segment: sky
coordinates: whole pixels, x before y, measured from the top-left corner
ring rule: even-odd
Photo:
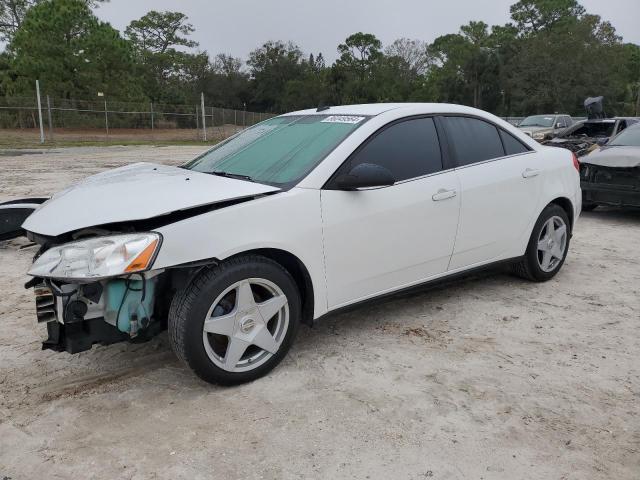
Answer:
[[[490,25],[506,23],[509,19],[509,6],[518,0],[274,0],[113,0],[94,10],[98,17],[109,22],[122,32],[131,20],[139,18],[151,9],[180,11],[186,14],[196,30],[192,37],[212,56],[218,53],[225,53],[246,59],[251,51],[269,40],[290,40],[299,45],[306,54],[322,52],[328,63],[337,57],[336,47],[349,35],[358,31],[373,33],[386,45],[401,37],[413,38],[431,42],[440,35],[457,32],[460,26],[472,20],[481,20]],[[591,13],[599,14],[614,25],[626,42],[640,43],[640,0],[582,0],[581,4]]]

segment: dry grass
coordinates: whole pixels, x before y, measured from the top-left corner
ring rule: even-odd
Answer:
[[[9,148],[26,148],[92,145],[125,145],[148,144],[152,145],[181,144],[214,144],[240,131],[243,128],[235,125],[226,125],[207,128],[207,142],[203,140],[202,130],[192,129],[110,129],[108,135],[105,129],[54,129],[53,134],[45,130],[45,144],[40,144],[40,134],[39,129],[0,129],[0,147]]]

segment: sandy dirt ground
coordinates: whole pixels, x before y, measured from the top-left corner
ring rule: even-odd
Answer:
[[[117,344],[72,356],[40,350],[45,328],[36,324],[32,293],[22,288],[33,251],[24,241],[13,241],[0,247],[0,479],[95,479],[297,479],[301,478],[408,479],[640,479],[640,213],[598,210],[580,218],[567,262],[558,277],[546,284],[532,284],[501,273],[483,275],[336,316],[311,329],[304,327],[290,354],[269,377],[241,387],[221,388],[202,383],[174,358],[165,333],[145,345]],[[201,151],[194,147],[112,147],[67,149],[34,154],[0,154],[0,200],[54,192],[76,180],[104,169],[144,159],[175,165]]]

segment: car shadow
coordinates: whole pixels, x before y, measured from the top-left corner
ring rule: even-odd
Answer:
[[[581,217],[592,219],[602,219],[613,220],[628,223],[633,223],[640,224],[640,208],[614,207],[609,207],[601,206],[590,212],[582,212]]]

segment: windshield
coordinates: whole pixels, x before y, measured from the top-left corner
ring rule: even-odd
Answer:
[[[633,127],[625,130],[617,136],[610,142],[606,145],[611,146],[633,146],[640,147],[640,127]]]
[[[556,117],[551,116],[539,115],[534,116],[530,116],[524,119],[519,125],[519,127],[530,127],[534,126],[541,127],[552,127],[554,124],[554,118]]]
[[[609,137],[613,134],[615,126],[615,122],[601,122],[591,123],[587,122],[580,125],[575,129],[566,133],[566,137]]]
[[[262,122],[219,144],[201,156],[186,164],[184,168],[205,173],[242,177],[256,182],[281,186],[295,183],[307,174],[349,135],[368,119],[364,116],[326,115],[302,115],[277,117]]]

